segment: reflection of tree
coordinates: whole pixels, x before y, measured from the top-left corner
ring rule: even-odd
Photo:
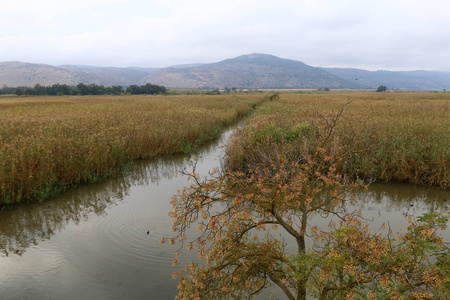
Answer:
[[[150,160],[139,162],[135,164],[126,172],[124,176],[129,178],[127,179],[132,182],[132,185],[142,185],[157,184],[162,178],[169,179],[173,178],[175,175],[183,166],[187,161],[184,157],[178,156],[167,158],[158,158]]]
[[[387,211],[400,211],[411,206],[420,211],[437,212],[448,212],[450,209],[450,191],[432,187],[424,187],[407,184],[372,184],[368,191],[361,192],[357,195],[358,203],[358,207],[365,209],[369,209],[374,206],[379,205],[385,206]]]
[[[27,205],[6,209],[0,214],[0,248],[2,253],[7,256],[11,254],[22,255],[29,246],[36,245],[41,241],[50,239],[56,232],[64,229],[66,225],[72,222],[76,224],[87,221],[94,215],[101,216],[106,215],[106,209],[118,203],[127,195],[131,186],[155,184],[163,178],[172,178],[184,162],[183,158],[172,158],[170,159],[161,159],[137,163],[121,176],[103,183],[84,186],[67,192],[54,200],[43,203]]]
[[[92,214],[101,215],[105,215],[105,209],[122,199],[122,191],[127,188],[127,182],[119,182],[105,186],[93,186],[93,188],[81,188],[67,193],[59,199],[45,203],[29,205],[30,206],[17,207],[2,213],[0,223],[0,246],[4,255],[15,254],[22,255],[27,248],[49,238],[54,235],[56,231],[60,231],[70,222],[77,224],[81,221],[87,221]]]

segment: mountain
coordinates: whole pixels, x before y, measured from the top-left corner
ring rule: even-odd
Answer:
[[[179,69],[180,68],[195,67],[200,66],[205,64],[202,63],[193,63],[189,64],[184,64],[178,65],[168,66],[171,68],[175,68]]]
[[[424,87],[423,89],[427,90],[433,90],[450,89],[450,72],[426,71],[408,71],[406,72],[398,72],[404,74],[416,79],[416,82],[419,81],[422,83],[427,82],[429,83],[428,87]],[[431,86],[435,86],[435,88],[430,88]]]
[[[138,83],[144,77],[149,74],[147,71],[123,68],[84,66],[72,66],[68,65],[62,66],[54,66],[42,64],[35,64],[19,62],[4,62],[0,64],[0,87],[5,86],[15,87],[20,86],[33,86],[37,83],[44,86],[49,86],[57,83],[62,84],[75,85],[79,83],[103,85],[107,86],[118,85],[129,85]]]
[[[275,56],[266,54],[251,54],[208,64],[198,64],[177,65],[162,69],[135,67],[124,68],[68,65],[56,66],[18,62],[0,62],[0,87],[33,86],[38,83],[44,86],[49,86],[57,83],[62,84],[75,85],[79,83],[103,85],[107,86],[118,85],[126,86],[134,84],[142,85],[148,83],[163,85],[169,88],[206,89],[240,88],[259,89],[275,89],[328,88],[338,89],[345,88],[360,88],[375,89],[381,85],[385,85],[389,89],[412,90],[426,90],[439,91],[445,89],[450,90],[450,73],[446,72],[422,71],[371,71],[347,68],[321,68],[309,66],[299,61],[279,58]]]
[[[77,84],[80,79],[62,68],[55,67],[50,65],[25,63],[21,62],[4,62],[0,64],[0,86],[10,86],[14,87],[21,86],[33,86],[37,83],[45,86],[52,85],[58,82],[73,85]]]
[[[142,79],[142,77],[147,75],[150,70],[151,73],[151,70],[143,68],[145,70],[135,70],[126,68],[106,67],[87,68],[83,67],[75,66],[60,66],[65,70],[70,72],[82,80],[78,82],[87,84],[94,83],[98,85],[112,86],[113,85],[130,85],[134,84]]]
[[[152,73],[160,69],[158,68],[151,68],[135,67],[129,67],[125,68],[128,69],[138,71],[144,72],[150,74],[148,73]]]
[[[450,88],[450,73],[445,72],[427,71],[380,71],[368,71],[359,69],[345,68],[321,68],[324,70],[339,77],[349,81],[353,80],[363,87],[371,89],[376,88],[381,85],[386,85],[389,89],[410,90],[441,90]]]
[[[301,62],[287,59],[283,59],[267,54],[250,54],[241,56],[231,59],[227,59],[220,62],[190,67],[178,68],[173,67],[161,69],[146,76],[140,83],[143,84],[150,82],[153,84],[163,85],[169,88],[223,88],[227,87],[261,89],[282,89],[315,88],[325,87],[334,88],[358,88],[359,84],[340,78],[321,69],[309,66]]]

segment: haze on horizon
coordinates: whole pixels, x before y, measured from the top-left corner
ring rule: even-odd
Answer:
[[[190,1],[172,0],[89,0],[70,1],[66,0],[25,0],[9,1],[3,0],[0,6],[0,61],[18,61],[56,65],[90,65],[110,67],[165,67],[171,65],[195,63],[209,63],[250,53],[265,53],[288,59],[298,60],[312,66],[329,67],[347,67],[371,70],[433,70],[450,71],[450,38],[448,37],[450,2],[443,0],[418,1],[392,0],[365,1],[349,0],[289,0],[269,1],[265,0],[227,1],[195,0]]]

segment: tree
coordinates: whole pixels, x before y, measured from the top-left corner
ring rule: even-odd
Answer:
[[[305,299],[307,278],[294,275],[306,273],[305,264],[292,262],[285,250],[285,243],[274,237],[271,227],[276,228],[280,226],[293,240],[297,246],[297,251],[304,254],[306,250],[305,237],[308,227],[308,219],[319,212],[330,213],[338,213],[332,209],[338,207],[344,198],[345,194],[355,188],[359,187],[361,183],[342,176],[337,171],[339,165],[350,149],[340,149],[337,153],[333,145],[336,124],[342,110],[324,127],[309,128],[297,136],[305,152],[296,160],[283,159],[276,164],[265,164],[257,165],[245,172],[226,170],[219,175],[202,181],[195,172],[188,174],[195,183],[172,200],[173,210],[173,229],[179,233],[178,239],[184,241],[186,229],[198,220],[199,215],[205,220],[199,222],[199,228],[202,234],[197,240],[199,256],[207,259],[209,265],[198,267],[191,265],[185,270],[191,272],[190,277],[182,277],[179,298],[188,298],[189,294],[198,293],[205,297],[222,296],[244,297],[256,294],[272,282],[280,287],[290,299]],[[217,213],[211,209],[219,204],[223,208]],[[213,242],[207,253],[206,249],[207,241]],[[260,231],[264,231],[265,239],[260,240]],[[234,287],[238,282],[242,288],[227,288]],[[213,282],[208,278],[216,278]],[[188,248],[194,247],[189,243]]]
[[[137,85],[129,85],[131,86],[127,87],[126,92],[132,94],[141,94],[141,88]]]
[[[39,84],[35,84],[34,89],[34,94],[37,95],[42,95],[46,94],[46,88],[42,86]]]
[[[306,299],[307,291],[322,299],[330,299],[358,291],[366,291],[363,287],[370,283],[381,289],[380,293],[390,293],[393,285],[407,277],[386,275],[403,272],[415,278],[414,285],[418,293],[422,285],[431,286],[433,281],[448,286],[448,282],[441,280],[445,272],[437,270],[425,276],[414,271],[414,256],[423,260],[426,241],[403,260],[397,260],[398,254],[403,254],[406,242],[397,247],[391,242],[376,235],[370,235],[358,216],[345,210],[345,204],[351,191],[364,186],[361,181],[341,174],[348,154],[367,150],[358,143],[344,146],[338,143],[337,123],[343,109],[329,119],[320,116],[321,124],[300,126],[295,135],[289,134],[289,139],[296,138],[295,148],[284,153],[298,153],[294,156],[280,154],[276,164],[268,162],[254,165],[244,170],[233,170],[229,167],[212,173],[203,179],[196,171],[194,162],[192,172],[184,171],[192,181],[191,186],[182,190],[172,200],[173,231],[178,233],[168,241],[172,244],[178,242],[190,249],[197,248],[199,258],[205,260],[205,264],[187,263],[183,271],[177,272],[174,276],[180,278],[178,299],[224,299],[228,297],[240,299],[250,298],[272,284],[277,285],[285,294],[288,299]],[[330,232],[310,227],[310,218],[319,214],[335,216],[343,222]],[[380,269],[368,263],[378,244],[383,246],[375,257],[386,261]],[[306,246],[305,237],[309,232],[317,241],[309,251]],[[194,238],[189,237],[188,230],[194,224],[200,234]],[[419,241],[423,230],[432,235],[428,228],[416,231],[412,238]],[[289,253],[286,248],[288,241],[296,246],[296,253]],[[448,253],[440,255],[448,267]],[[284,232],[289,239],[280,238],[279,231]],[[178,263],[179,251],[177,251],[174,264]],[[437,247],[436,253],[441,253],[442,248]],[[350,277],[344,274],[350,269]],[[446,224],[441,221],[438,225]]]
[[[101,87],[95,84],[90,84],[87,86],[88,94],[93,95],[101,95]]]
[[[382,85],[378,86],[378,87],[376,91],[377,92],[384,92],[388,89],[387,88],[385,85]]]
[[[367,223],[353,216],[346,216],[334,231],[318,233],[318,228],[312,228],[316,238],[323,240],[314,251],[309,251],[303,256],[296,257],[310,266],[309,279],[308,281],[311,295],[318,299],[354,299],[357,295],[372,299],[450,299],[450,252],[438,232],[445,229],[449,218],[436,213],[427,213],[415,220],[411,217],[406,218],[410,224],[406,232],[394,238],[388,227],[384,225],[385,229],[373,234],[369,232]]]
[[[15,91],[15,94],[19,96],[23,95],[24,93],[24,89],[25,91],[26,87],[17,87]]]
[[[109,90],[111,94],[118,95],[120,95],[123,91],[123,90],[122,86],[118,85],[114,86],[112,86],[107,89]]]
[[[82,83],[80,83],[76,86],[80,95],[87,95],[89,94],[88,87],[84,84]]]
[[[164,86],[154,85],[150,83],[147,83],[147,84],[140,87],[140,93],[145,94],[162,94],[166,92],[166,88]]]
[[[269,96],[269,100],[272,101],[280,99],[279,98],[279,94],[275,93],[276,94],[271,94],[273,95]]]

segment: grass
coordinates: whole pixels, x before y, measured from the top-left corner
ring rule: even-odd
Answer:
[[[298,159],[301,154],[299,139],[303,134],[312,135],[315,127],[324,126],[327,119],[351,99],[352,103],[346,107],[338,123],[335,145],[343,147],[357,143],[369,151],[352,154],[344,167],[347,174],[386,182],[394,181],[437,186],[447,188],[450,180],[450,93],[379,93],[335,92],[337,93],[280,94],[278,100],[268,102],[258,108],[254,118],[238,135],[228,150],[228,163],[231,168],[245,170],[248,166],[263,162],[271,164],[275,164],[283,158]]]
[[[70,186],[97,181],[118,172],[125,166],[136,159],[190,152],[199,145],[217,137],[223,128],[250,112],[261,101],[262,96],[253,95],[237,96],[107,96],[77,97],[1,97],[0,102],[0,205],[43,200]]]

